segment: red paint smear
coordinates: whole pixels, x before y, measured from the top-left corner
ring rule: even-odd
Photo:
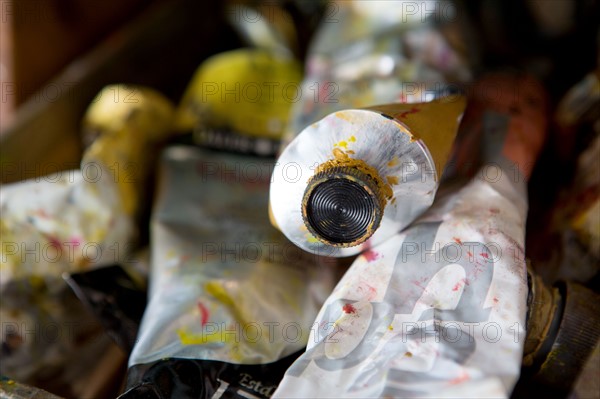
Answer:
[[[460,245],[462,245],[463,244],[461,240],[459,238],[455,237],[453,237],[453,240]]]
[[[489,255],[486,253],[480,253],[481,256],[487,259],[489,259]]]
[[[467,253],[470,259],[474,258],[473,257],[473,253],[469,251],[467,251]]]
[[[368,262],[371,262],[377,260],[379,257],[379,253],[375,252],[376,251],[369,250],[363,254],[365,258]]]
[[[453,385],[461,383],[465,381],[469,380],[469,376],[465,371],[461,371],[461,374],[456,378],[449,381],[449,384]]]
[[[461,287],[461,283],[459,280],[459,283],[458,281],[452,289],[452,291],[459,291],[457,290]]]
[[[361,282],[357,289],[358,292],[363,293],[368,292],[367,297],[366,299],[370,301],[374,299],[377,294],[377,290],[372,286],[370,285],[365,281],[361,279]],[[366,286],[366,290],[364,287],[362,286]]]
[[[80,246],[83,240],[80,236],[72,236],[69,240],[68,242],[74,246]]]
[[[496,304],[497,303],[499,302],[498,298],[494,297],[493,300]]]
[[[209,317],[209,312],[207,308],[200,302],[198,302],[198,307],[200,311],[201,319],[201,324],[202,328],[207,322]]]
[[[53,247],[57,249],[59,249],[63,246],[62,245],[58,238],[54,236],[49,236],[51,237],[48,237],[49,244]]]
[[[345,304],[342,308],[343,311],[348,314],[354,314],[356,313],[356,309],[354,308],[352,304]]]
[[[410,109],[412,110],[402,112],[400,115],[401,118],[405,118],[410,114],[414,114],[420,112],[420,110],[418,108],[414,107]]]

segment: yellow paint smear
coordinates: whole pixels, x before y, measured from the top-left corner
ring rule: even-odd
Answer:
[[[229,294],[223,287],[222,285],[217,282],[209,282],[205,284],[206,292],[212,296],[223,304],[229,307],[235,307],[235,303],[233,299]]]
[[[214,281],[205,283],[205,288],[206,292],[214,297],[218,301],[225,306],[228,307],[234,320],[240,325],[242,329],[249,325],[248,321],[247,321],[233,297],[226,290],[221,283]]]
[[[175,332],[177,332],[181,344],[186,345],[201,345],[217,343],[227,343],[234,342],[236,339],[235,335],[231,334],[226,334],[223,337],[220,331],[209,334],[194,334],[189,332],[184,329],[179,329]]]
[[[348,113],[343,111],[340,111],[333,114],[338,118],[352,123],[354,120],[354,116]]]

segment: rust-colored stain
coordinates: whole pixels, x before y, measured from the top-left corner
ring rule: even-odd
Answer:
[[[379,192],[383,194],[383,198],[379,198],[382,209],[385,205],[386,199],[391,199],[393,196],[393,191],[390,184],[384,182],[376,169],[367,164],[362,160],[349,157],[348,153],[338,148],[334,148],[332,152],[333,153],[334,159],[324,162],[315,169],[315,174],[319,173],[327,169],[338,167],[351,167],[355,168],[369,176],[376,184]]]

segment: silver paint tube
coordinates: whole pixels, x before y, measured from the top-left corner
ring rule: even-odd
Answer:
[[[460,130],[481,146],[468,149],[473,154],[482,154],[477,175],[465,180],[445,181],[433,206],[420,218],[403,231],[357,258],[323,306],[316,321],[320,329],[310,336],[307,351],[289,368],[274,397],[508,397],[519,375],[524,344],[526,304],[528,292],[524,245],[527,204],[526,182],[543,143],[547,122],[544,92],[537,82],[527,77],[496,75],[479,81]]]
[[[270,203],[273,222],[293,243],[310,252],[339,257],[355,255],[399,231],[431,205],[456,131],[462,104],[458,96],[451,97],[460,84],[468,82],[471,76],[465,55],[456,49],[463,35],[458,27],[461,15],[454,2],[432,1],[418,4],[408,1],[383,1],[377,2],[350,1],[331,4],[310,48],[300,98],[294,105],[284,139],[285,147],[274,172]],[[445,104],[446,109],[422,104],[436,99]],[[425,116],[426,120],[417,127],[409,122]],[[353,160],[353,169],[349,170],[343,157]],[[343,170],[327,168],[327,164],[339,167],[341,159]],[[323,189],[329,184],[339,189]],[[357,196],[366,198],[360,205]],[[316,206],[322,211],[312,212]]]
[[[167,397],[198,397],[202,391],[209,397],[255,396],[265,398],[271,395],[286,369],[305,346],[314,319],[321,305],[335,284],[333,269],[319,264],[315,256],[301,252],[269,223],[267,211],[269,182],[274,160],[265,158],[219,152],[183,145],[176,145],[165,149],[160,164],[160,182],[151,222],[151,276],[148,303],[138,335],[138,340],[130,357],[127,389],[122,398],[140,397],[149,389],[162,391]]]
[[[428,208],[432,203],[454,140],[465,102],[462,96],[452,96],[426,103],[408,104],[392,104],[372,107],[368,109],[339,111],[308,127],[285,148],[274,169],[270,197],[271,212],[274,222],[291,241],[306,251],[333,256],[350,256],[376,245],[401,230]]]

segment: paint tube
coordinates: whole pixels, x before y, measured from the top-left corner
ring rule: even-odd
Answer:
[[[288,122],[290,106],[297,99],[300,90],[301,70],[299,63],[289,56],[264,49],[238,49],[210,57],[198,68],[185,92],[176,116],[175,129],[184,133],[193,132],[194,141],[204,147],[271,157],[279,146],[284,127]]]
[[[182,100],[177,117],[177,130],[192,133],[197,147],[178,144],[165,149],[161,158],[158,192],[151,219],[151,262],[149,300],[129,363],[127,386],[122,398],[142,397],[151,393],[158,397],[213,397],[270,397],[289,366],[305,347],[314,317],[335,283],[335,267],[324,267],[316,256],[302,252],[271,226],[268,217],[268,188],[275,161],[270,155],[278,145],[291,106],[281,88],[297,86],[299,79],[298,64],[291,59],[260,49],[243,49],[219,54],[200,66]],[[257,102],[249,96],[257,86],[263,93]],[[209,92],[214,82],[218,91]]]
[[[425,102],[454,93],[464,84],[471,80],[471,68],[465,48],[473,49],[462,29],[469,25],[462,19],[465,14],[456,2],[435,0],[424,3],[394,0],[373,2],[355,1],[333,2],[328,3],[321,23],[309,47],[301,91],[302,96],[293,105],[291,119],[285,130],[284,144],[288,143],[307,127],[335,111],[368,107],[376,104]]]
[[[340,3],[331,3],[310,47],[300,100],[294,103],[292,117],[284,135],[285,147],[274,172],[270,205],[274,223],[295,244],[310,252],[337,257],[354,255],[394,234],[413,220],[431,205],[454,137],[463,105],[459,96],[453,94],[460,90],[458,85],[470,81],[470,71],[465,55],[458,50],[462,34],[457,28],[460,13],[453,2],[433,1],[424,7],[405,1],[378,2],[367,5],[359,0]],[[366,197],[367,201],[356,201],[356,195]],[[418,127],[410,123],[420,119]],[[359,110],[365,107],[374,107],[368,111]]]
[[[381,105],[362,110],[349,110],[339,111],[308,127],[283,151],[273,171],[270,198],[271,210],[274,222],[292,242],[309,252],[334,256],[348,256],[356,254],[387,239],[406,226],[428,208],[432,203],[454,140],[465,103],[463,96],[454,96],[425,103]]]
[[[332,269],[318,266],[313,255],[308,258],[269,223],[267,211],[269,181],[274,161],[270,159],[216,152],[189,146],[177,145],[166,149],[161,160],[159,190],[151,222],[152,234],[151,241],[152,257],[149,299],[136,344],[129,361],[128,390],[122,397],[137,397],[148,391],[162,392],[159,397],[223,397],[251,395],[269,398],[290,363],[305,346],[312,323],[320,306],[334,284]]]
[[[17,183],[2,186],[0,229],[0,283],[2,334],[2,357],[0,373],[22,382],[55,389],[73,388],[72,381],[81,380],[89,369],[81,367],[82,362],[88,364],[100,356],[109,343],[98,324],[64,284],[63,273],[75,273],[125,261],[136,237],[134,218],[138,213],[145,178],[149,173],[151,148],[167,136],[174,106],[160,94],[148,88],[113,84],[100,92],[84,116],[84,131],[89,128],[95,131],[78,170],[67,170]]]
[[[433,206],[420,218],[403,231],[358,257],[322,307],[315,324],[321,327],[309,338],[307,350],[287,371],[273,397],[508,397],[519,375],[524,345],[526,304],[528,292],[524,251],[525,221],[527,210],[526,180],[543,143],[546,127],[545,95],[540,85],[531,78],[508,75],[493,75],[478,81],[461,126],[461,135],[480,137],[479,148],[470,148],[473,153],[481,153],[478,173],[467,181],[449,180],[444,183]]]

